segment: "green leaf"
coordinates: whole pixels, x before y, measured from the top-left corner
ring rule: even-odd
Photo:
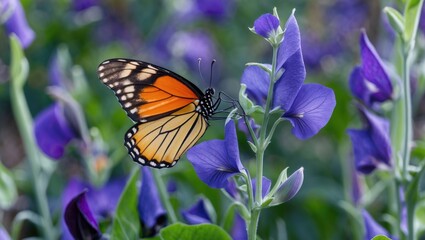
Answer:
[[[111,235],[111,239],[120,239],[124,240],[127,239],[129,240],[138,239],[139,234],[140,230],[140,223],[138,215],[137,205],[138,195],[138,190],[137,183],[139,179],[140,175],[140,168],[137,168],[132,174],[125,187],[117,205],[115,217],[113,223]]]
[[[231,240],[231,238],[223,229],[216,225],[210,224],[188,225],[181,223],[176,223],[174,224],[162,229],[160,232],[161,239],[166,240],[178,240],[182,239],[189,240],[196,240],[200,239],[207,240]]]
[[[423,0],[408,0],[406,4],[405,11],[404,10],[405,24],[405,28],[403,36],[405,42],[409,44],[412,49],[413,47],[414,43],[413,43],[416,37],[416,35],[418,27],[420,15],[423,3]]]
[[[395,9],[391,7],[385,7],[384,10],[385,14],[386,13],[390,23],[392,27],[397,33],[401,35],[404,33],[405,25],[404,19],[400,12]]]
[[[417,227],[418,225],[418,231],[422,231],[425,230],[425,202],[423,198],[422,201],[419,201],[418,205],[416,206],[415,217],[415,221]]]
[[[241,87],[239,93],[239,101],[246,114],[249,115],[253,114],[255,112],[264,112],[264,110],[259,106],[254,104],[248,97],[245,91],[246,91],[246,86],[245,84],[241,84]]]
[[[372,240],[391,240],[391,239],[383,235],[378,235],[374,237],[373,236]]]
[[[17,198],[17,189],[12,177],[12,175],[9,170],[0,163],[0,208],[3,209],[7,209],[12,206],[15,202]]]

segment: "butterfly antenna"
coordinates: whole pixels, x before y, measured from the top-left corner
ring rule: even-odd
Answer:
[[[214,58],[211,63],[210,72],[210,74],[209,87],[213,86],[212,85],[213,71],[213,66],[216,61]]]
[[[205,81],[203,77],[203,75],[201,69],[201,63],[202,59],[200,58],[198,58],[198,71],[200,75],[202,83],[205,83]]]

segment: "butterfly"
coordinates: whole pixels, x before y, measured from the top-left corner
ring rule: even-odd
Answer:
[[[180,157],[202,137],[209,125],[208,121],[218,108],[221,99],[213,100],[213,96],[215,92],[213,88],[208,88],[204,93],[195,85],[183,77],[171,71],[153,64],[137,60],[119,58],[106,60],[99,65],[98,70],[99,79],[108,87],[112,89],[126,113],[136,123],[126,132],[124,144],[133,160],[139,164],[156,168],[172,167],[176,164]]]

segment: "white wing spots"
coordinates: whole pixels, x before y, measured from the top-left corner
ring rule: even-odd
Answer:
[[[132,130],[133,134],[135,134],[137,132],[137,128],[133,127]]]
[[[135,156],[133,152],[130,152],[131,157],[132,157],[134,160]]]
[[[137,78],[138,76],[138,80],[143,81],[147,79],[153,75],[145,72],[140,72],[139,74],[138,72]]]
[[[173,161],[171,165],[171,167],[175,165],[177,162],[178,161]]]
[[[127,60],[123,59],[117,59],[117,61],[123,62],[127,62]]]
[[[161,167],[165,167],[167,165],[165,163],[161,163],[159,166]]]
[[[138,149],[136,148],[134,148],[133,151],[138,155],[140,155],[140,153]]]
[[[131,105],[131,102],[128,102],[124,104],[124,107],[127,108],[131,107],[132,103]]]
[[[130,148],[132,146],[130,142],[126,142],[127,146]],[[131,135],[130,136],[131,138]]]
[[[99,74],[100,79],[101,78],[105,75],[102,71],[100,74]],[[100,68],[102,67],[103,69],[103,66],[102,66],[100,67],[99,67],[99,71],[101,71],[101,69]]]
[[[130,93],[135,91],[135,87],[133,86],[130,86],[126,87],[123,89],[124,93]]]
[[[130,80],[126,79],[122,81],[121,82],[122,87],[123,86],[132,84],[132,82]]]
[[[139,157],[138,160],[142,165],[145,165],[146,161],[142,158]]]
[[[147,67],[154,70],[158,70],[158,69],[149,64],[148,66],[147,64]]]
[[[113,83],[116,88],[119,84],[118,80],[117,82],[115,82]]]
[[[133,114],[137,112],[137,108],[133,108],[129,110],[131,114]]]
[[[133,139],[131,139],[131,144],[134,145],[135,144],[135,140]]]
[[[156,167],[157,165],[157,163],[153,161],[150,161],[149,163],[152,167]]]
[[[149,74],[155,74],[158,72],[154,69],[150,68],[145,68],[141,70],[143,71],[141,72],[149,73],[147,74],[151,73]]]
[[[113,84],[109,84],[108,87],[113,88],[115,86]]]
[[[126,101],[127,99],[128,98],[124,95],[122,96],[121,97],[121,101]]]
[[[132,136],[132,135],[129,131],[127,134],[127,138],[131,138]],[[127,143],[128,143],[128,142],[127,141]]]
[[[141,119],[139,122],[143,123],[148,121],[145,119]]]
[[[122,90],[120,89],[119,88],[116,92],[117,94],[121,94]]]
[[[103,78],[102,81],[104,83],[108,82],[108,78]]]
[[[119,75],[119,78],[123,78],[127,77],[131,74],[132,70],[128,69],[125,69],[121,71]],[[128,64],[127,65],[135,67],[132,65]]]
[[[134,96],[134,94],[132,93],[128,93],[127,96],[127,98],[133,98]]]
[[[137,66],[141,65],[139,63],[135,61],[132,61],[129,63]]]

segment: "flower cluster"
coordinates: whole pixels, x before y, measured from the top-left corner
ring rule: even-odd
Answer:
[[[292,133],[299,139],[307,139],[318,133],[329,121],[336,103],[334,92],[329,88],[316,83],[304,84],[306,74],[302,54],[299,28],[293,12],[282,31],[279,18],[275,10],[274,14],[264,14],[257,19],[250,30],[268,41],[275,51],[271,64],[253,63],[247,66],[242,74],[239,101],[241,105],[242,117],[238,124],[243,132],[247,133],[253,150],[257,155],[257,169],[256,178],[251,179],[250,172],[243,165],[240,159],[235,123],[229,117],[225,124],[225,139],[205,141],[191,148],[187,155],[200,179],[211,187],[216,188],[225,188],[231,199],[241,206],[240,215],[246,222],[257,222],[259,216],[253,206],[260,206],[264,207],[282,204],[295,196],[301,187],[304,176],[302,167],[287,178],[287,169],[283,170],[280,176],[272,188],[272,181],[262,175],[263,173],[258,171],[258,165],[262,168],[264,151],[273,134],[272,130],[266,140],[266,132],[268,117],[272,112],[280,112],[281,116],[274,124],[273,130],[281,120],[288,120],[293,127]],[[243,190],[234,180],[233,176],[241,176],[247,189]],[[251,224],[248,231],[251,235],[255,233],[256,225]],[[262,124],[255,124],[259,114],[263,116]]]
[[[369,40],[364,29],[360,37],[360,48],[362,63],[360,66],[355,66],[350,75],[349,84],[352,95],[358,100],[357,107],[364,124],[364,128],[360,129],[348,129],[347,131],[351,139],[354,153],[354,167],[356,172],[353,171],[353,195],[355,205],[360,205],[361,194],[362,196],[359,180],[358,173],[369,174],[373,172],[378,168],[389,168],[393,167],[392,158],[392,150],[390,136],[390,125],[389,120],[377,114],[383,112],[382,103],[393,100],[393,87],[389,75],[383,62],[374,47]],[[370,239],[379,234],[389,236],[387,231],[374,220],[367,210],[363,208],[361,213],[364,223],[364,239]]]
[[[389,133],[389,124],[388,120],[373,113],[380,111],[380,107],[383,102],[392,101],[393,89],[389,76],[383,63],[375,49],[367,37],[366,33],[362,31],[360,39],[360,47],[361,51],[362,65],[354,68],[350,75],[349,84],[351,92],[359,101],[358,108],[366,126],[362,129],[349,129],[348,132],[351,138],[353,145],[356,170],[365,174],[369,174],[378,167],[383,165],[388,167],[392,166],[391,157],[392,159],[392,152]]]

